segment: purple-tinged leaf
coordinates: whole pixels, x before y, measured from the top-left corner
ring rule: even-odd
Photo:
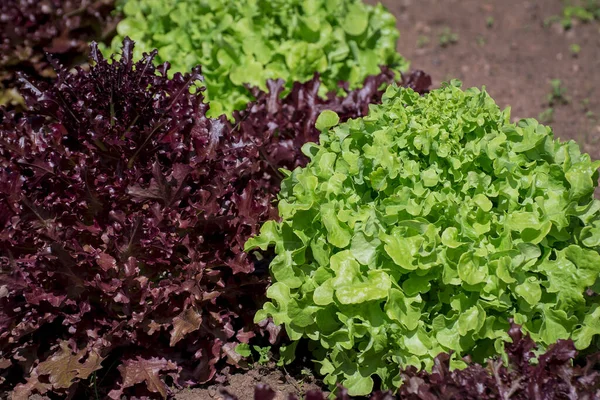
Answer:
[[[158,358],[144,359],[139,357],[134,360],[127,360],[119,366],[122,381],[119,388],[111,391],[108,395],[111,399],[120,399],[124,389],[140,383],[145,383],[150,392],[159,394],[165,400],[169,393],[169,388],[160,376],[167,371],[177,371],[177,365],[167,360]]]
[[[35,75],[37,79],[48,80],[56,76],[53,66],[61,64],[68,68],[84,61],[89,48],[88,44],[91,40],[108,41],[114,33],[119,18],[113,15],[115,0],[46,0],[42,1],[20,0],[2,0],[0,4],[0,20],[2,24],[0,28],[0,99],[2,90],[16,87],[16,74],[20,71],[27,71]],[[19,104],[18,94],[6,91],[10,95],[5,97],[11,107]],[[50,60],[46,54],[51,54]]]

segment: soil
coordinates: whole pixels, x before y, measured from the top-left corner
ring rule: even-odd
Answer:
[[[586,24],[575,21],[571,29],[565,30],[560,23],[543,24],[549,17],[561,15],[563,4],[560,0],[380,0],[396,16],[401,34],[398,51],[411,61],[411,68],[424,70],[432,76],[435,88],[443,82],[455,78],[460,79],[465,87],[484,87],[502,109],[511,105],[513,121],[523,118],[536,118],[551,126],[556,136],[563,140],[573,139],[596,160],[600,158],[600,23],[596,22]],[[320,388],[314,380],[291,376],[281,370],[258,367],[245,372],[229,374],[227,383],[198,389],[184,390],[176,395],[177,400],[215,400],[224,398],[219,390],[223,389],[243,400],[253,400],[253,385],[264,382],[279,392],[277,400],[284,398],[283,392],[302,395],[308,390]],[[556,99],[551,105],[548,97],[552,92],[551,80],[558,79],[565,90],[564,99]],[[576,55],[571,49],[571,45],[578,45],[581,49]]]
[[[214,384],[203,388],[185,389],[175,395],[175,400],[226,400],[223,390],[230,394],[235,396],[240,400],[254,400],[254,387],[258,384],[266,384],[277,393],[274,400],[287,400],[287,395],[292,394],[300,396],[311,390],[324,390],[323,386],[310,374],[291,373],[291,375],[285,370],[276,368],[274,365],[270,366],[262,366],[257,364],[245,372],[239,372],[229,375],[226,383],[222,384]]]

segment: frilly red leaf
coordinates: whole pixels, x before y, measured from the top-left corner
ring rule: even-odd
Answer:
[[[89,48],[88,44],[91,40],[108,41],[114,34],[119,17],[114,15],[115,0],[1,0],[0,5],[0,77],[0,91],[4,88],[14,88],[16,84],[16,71],[26,71],[40,79],[50,79],[56,75],[51,63],[64,65],[70,67],[86,60]],[[4,101],[18,103],[17,97],[14,95],[5,97]],[[51,61],[47,58],[46,53],[53,55]]]

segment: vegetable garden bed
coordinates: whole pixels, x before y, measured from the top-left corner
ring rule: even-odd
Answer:
[[[599,398],[600,383],[597,365],[600,265],[600,202],[594,198],[599,165],[574,142],[560,142],[549,128],[532,119],[513,121],[483,89],[466,89],[455,79],[433,89],[430,75],[414,69],[394,50],[398,36],[393,15],[381,6],[368,6],[357,0],[226,1],[217,0],[46,2],[40,8],[15,0],[0,7],[1,19],[14,21],[2,34],[0,72],[7,95],[0,111],[0,392],[11,398],[228,398],[269,400],[283,396],[260,382],[308,399],[361,397],[418,399]]]

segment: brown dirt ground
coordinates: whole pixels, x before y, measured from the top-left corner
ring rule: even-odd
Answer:
[[[547,97],[551,92],[550,79],[560,79],[567,92],[569,104],[555,105],[553,119],[549,124],[560,139],[575,139],[593,158],[600,158],[600,23],[581,24],[575,23],[571,30],[565,32],[558,23],[545,28],[543,22],[547,17],[560,14],[562,5],[561,0],[381,0],[397,16],[401,37],[398,48],[401,53],[412,62],[412,68],[422,69],[432,75],[435,87],[452,78],[463,80],[464,87],[484,86],[501,108],[511,105],[513,120],[532,117],[536,118],[549,107]],[[280,371],[260,368],[230,375],[228,384],[199,389],[185,390],[176,395],[177,400],[204,400],[223,399],[218,390],[224,388],[242,400],[253,400],[253,386],[257,383],[267,383],[277,391],[302,395],[308,390],[318,387],[313,383],[304,384]],[[445,47],[440,46],[440,38],[446,29],[458,35],[456,42]],[[571,54],[570,47],[573,43],[582,48],[576,57]],[[488,26],[490,16],[494,24]],[[282,393],[277,399],[284,399]]]
[[[324,390],[317,383],[312,375],[300,377],[297,373],[288,374],[286,371],[272,367],[265,367],[256,365],[244,373],[236,373],[229,375],[228,380],[225,384],[214,384],[203,388],[185,389],[175,394],[175,400],[224,400],[224,396],[221,392],[222,389],[235,396],[240,400],[254,400],[254,386],[259,383],[266,384],[274,390],[277,394],[274,400],[286,400],[288,394],[294,394],[300,396],[304,395],[307,391],[317,389]]]

